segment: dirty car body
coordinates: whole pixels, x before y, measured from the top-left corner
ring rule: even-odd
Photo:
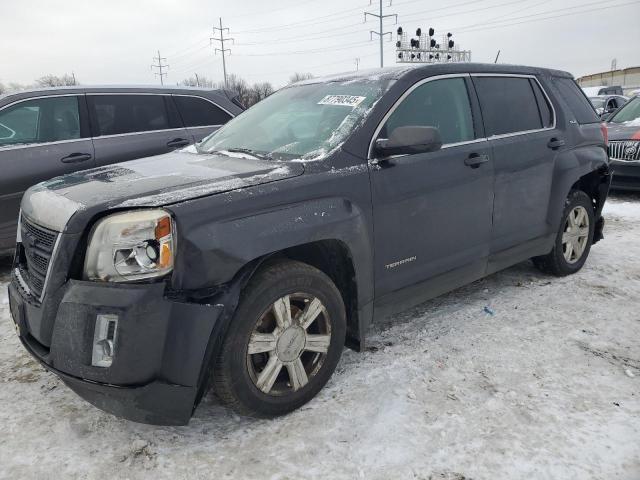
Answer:
[[[392,69],[312,80],[289,87],[239,116],[203,142],[199,153],[178,152],[60,177],[31,188],[24,196],[10,294],[11,310],[24,346],[48,369],[60,376],[78,394],[102,409],[136,421],[160,424],[186,424],[207,388],[216,355],[251,279],[273,258],[285,258],[311,265],[328,276],[340,292],[346,314],[346,346],[362,350],[369,325],[421,302],[519,262],[551,252],[560,227],[566,198],[577,188],[589,194],[593,209],[593,242],[602,238],[602,211],[610,181],[606,146],[593,108],[583,123],[578,122],[562,88],[574,88],[588,102],[568,73],[535,68],[468,64],[451,64],[409,69]],[[133,281],[87,278],[88,253],[103,221],[115,215],[161,211],[170,218],[172,267],[166,275]],[[392,153],[391,123],[420,114],[404,101],[426,84],[439,96],[454,94],[447,108],[433,104],[441,147],[393,155],[379,155],[380,147]],[[540,124],[505,134],[491,131],[492,80],[518,79],[515,87],[531,91]],[[283,119],[280,131],[245,130],[244,149],[225,149],[230,140],[240,138],[233,126],[261,114],[257,107],[283,109],[297,96],[310,104],[309,111],[293,111],[294,124]],[[113,356],[106,367],[95,361],[95,344],[103,328]],[[431,128],[397,130],[407,137],[417,133],[435,136]],[[297,141],[273,140],[280,134]],[[272,143],[284,146],[265,151]]]

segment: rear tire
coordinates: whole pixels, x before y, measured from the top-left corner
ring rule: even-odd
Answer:
[[[549,254],[532,258],[534,265],[543,272],[558,276],[564,276],[575,273],[582,268],[589,254],[593,239],[595,224],[595,218],[593,204],[591,198],[583,191],[575,190],[570,192],[566,200],[561,222],[561,226],[556,237],[553,249]]]
[[[286,414],[307,403],[321,390],[333,373],[341,356],[346,334],[346,320],[345,309],[341,294],[328,276],[316,268],[297,261],[283,260],[265,267],[254,276],[243,292],[239,304],[217,355],[213,371],[213,388],[222,402],[243,415],[267,418]]]

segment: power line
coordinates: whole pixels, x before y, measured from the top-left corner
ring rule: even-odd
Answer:
[[[357,46],[361,46],[369,44],[369,41],[361,41],[347,44],[332,45],[310,49],[291,51],[285,51],[281,50],[263,53],[258,53],[236,54],[233,56],[246,57],[258,57],[279,56],[298,55],[318,53],[322,53],[330,51],[338,51],[348,49]],[[331,48],[335,46],[336,48]]]
[[[166,68],[168,69],[169,65],[167,64],[163,64],[163,61],[167,61],[165,57],[161,57],[160,51],[158,50],[157,57],[153,57],[154,62],[158,62],[151,65],[151,69],[157,68],[160,72],[154,72],[154,75],[159,76],[161,85],[163,85],[163,77],[167,75],[167,73],[163,73],[163,69]]]
[[[287,10],[292,8],[301,6],[310,3],[316,2],[318,0],[308,0],[306,1],[297,3],[296,5],[279,7],[278,8],[263,10],[257,12],[253,12],[244,14],[232,15],[232,19],[248,17],[261,15],[275,12],[283,10]]]
[[[231,49],[225,49],[224,44],[225,40],[234,42],[234,39],[229,37],[225,38],[224,35],[225,30],[229,34],[229,28],[223,27],[221,18],[220,16],[219,21],[220,28],[213,26],[213,34],[214,36],[210,38],[211,44],[214,41],[218,41],[221,45],[220,49],[214,47],[214,54],[219,51],[222,55],[224,80],[225,87],[228,87],[228,83],[227,76],[225,55],[227,52],[231,53]],[[220,31],[220,38],[215,37],[216,31]]]
[[[398,14],[383,14],[383,0],[379,0],[379,13],[375,14],[370,12],[364,12],[364,16],[365,24],[368,15],[379,19],[379,30],[378,32],[371,30],[370,33],[371,39],[373,39],[373,34],[378,35],[380,43],[380,67],[382,68],[384,64],[383,56],[384,50],[383,40],[385,35],[390,35],[390,40],[393,32],[383,32],[383,19],[391,17],[395,17],[396,24],[397,22]],[[389,6],[391,6],[392,0],[389,0]]]
[[[603,5],[602,1],[585,4],[578,6],[552,10],[544,12],[506,19],[489,23],[497,23],[497,25],[483,26],[485,25],[469,27],[468,29],[461,29],[459,32],[467,33],[487,30],[504,27],[517,25],[539,21],[559,18],[613,8],[617,8],[640,3],[640,0],[633,1],[614,5],[607,5],[589,9],[576,11],[575,8],[593,5]],[[531,18],[529,17],[545,15],[566,10],[574,10],[563,14],[549,16],[541,18]],[[511,23],[514,20],[519,20],[521,19],[528,19],[522,21]],[[603,2],[607,4],[611,2]]]
[[[253,29],[239,30],[234,30],[234,33],[259,33],[269,31],[305,27],[311,25],[316,25],[322,23],[330,23],[339,20],[331,17],[341,16],[344,18],[350,18],[350,15],[344,15],[342,14],[352,13],[367,7],[365,6],[356,7],[320,16],[305,20],[276,25],[272,25],[268,27],[262,27]]]

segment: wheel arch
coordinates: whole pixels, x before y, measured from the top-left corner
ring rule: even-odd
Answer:
[[[557,158],[547,216],[551,232],[556,232],[559,227],[565,202],[571,191],[576,189],[584,191],[593,201],[596,220],[600,226],[599,234],[594,237],[594,243],[602,238],[601,232],[602,228],[601,212],[608,194],[611,177],[611,173],[606,154],[601,147],[591,146],[577,148],[564,152]]]

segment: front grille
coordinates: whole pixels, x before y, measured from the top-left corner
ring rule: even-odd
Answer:
[[[640,141],[609,141],[609,157],[612,159],[627,161],[640,161]]]
[[[18,268],[20,275],[35,297],[39,299],[42,295],[46,284],[48,269],[53,256],[56,243],[59,234],[58,233],[35,224],[31,222],[22,215],[20,227],[21,233],[22,248]]]

